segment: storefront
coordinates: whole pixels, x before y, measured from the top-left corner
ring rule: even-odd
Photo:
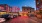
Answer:
[[[28,14],[28,12],[20,12],[19,14],[22,16],[27,16]]]

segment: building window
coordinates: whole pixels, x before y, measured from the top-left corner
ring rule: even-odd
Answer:
[[[28,10],[27,8],[26,10]]]
[[[40,10],[40,13],[42,13],[42,10]]]
[[[39,3],[40,2],[37,2],[37,6]]]
[[[25,10],[25,9],[24,8],[24,10]]]
[[[36,9],[39,10],[39,8]]]
[[[28,11],[28,13],[29,13],[29,12]]]

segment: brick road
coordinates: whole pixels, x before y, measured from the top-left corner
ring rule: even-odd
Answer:
[[[26,16],[21,16],[23,17],[18,17],[10,20],[10,21],[4,23],[41,23],[41,21],[39,21],[36,17],[32,17],[30,18]]]

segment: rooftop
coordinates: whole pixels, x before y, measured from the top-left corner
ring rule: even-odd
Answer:
[[[33,8],[28,6],[24,6],[21,8],[28,8],[35,9]]]

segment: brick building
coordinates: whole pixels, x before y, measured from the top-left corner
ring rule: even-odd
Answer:
[[[42,0],[36,0],[36,8],[37,12],[36,13],[38,18],[42,18]]]
[[[30,7],[23,6],[22,9],[22,11],[27,12],[29,13],[34,12],[34,8]]]
[[[42,12],[42,0],[36,0],[36,10],[40,12]]]
[[[23,5],[22,10],[20,13],[21,16],[27,16],[31,13],[34,12],[34,8],[25,6],[24,7]]]
[[[42,9],[42,0],[36,0],[36,10],[38,10]]]
[[[0,4],[0,11],[4,11],[9,12],[9,6],[6,4]]]
[[[20,10],[20,8],[16,6],[14,6],[13,5],[12,10],[13,15],[18,15]]]

